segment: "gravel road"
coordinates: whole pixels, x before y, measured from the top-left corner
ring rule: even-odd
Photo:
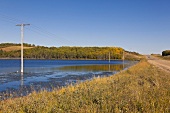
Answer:
[[[148,62],[166,71],[170,72],[170,61],[166,60],[163,60],[153,56],[147,55],[149,56],[146,56],[148,60]]]

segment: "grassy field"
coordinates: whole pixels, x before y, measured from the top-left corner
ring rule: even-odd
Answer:
[[[157,57],[164,60],[170,60],[170,56],[163,56],[158,54],[154,54],[151,56]]]
[[[159,58],[166,60],[170,60],[170,56],[159,56]]]
[[[7,52],[12,51],[14,51],[21,50],[21,46],[11,46],[7,47],[1,48],[0,49]],[[32,47],[24,47],[24,49],[30,49],[34,47]]]
[[[136,60],[134,61],[144,59],[146,58],[144,58],[145,56],[139,54],[135,54],[132,52],[125,52],[124,54],[125,60]]]
[[[0,112],[13,113],[25,113],[23,112],[30,113],[125,113],[123,112],[131,113],[129,112],[138,113],[146,113],[144,112],[151,113],[170,113],[170,74],[156,68],[155,66],[151,65],[146,61],[141,61],[141,62],[127,70],[119,73],[110,77],[98,78],[94,78],[94,80],[84,82],[73,86],[69,86],[65,88],[55,89],[51,92],[44,91],[37,93],[35,92],[25,97],[15,98],[10,99],[6,100],[0,102]]]

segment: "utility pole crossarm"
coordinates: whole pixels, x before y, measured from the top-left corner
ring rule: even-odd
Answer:
[[[18,24],[15,26],[24,26],[29,25],[31,24]]]

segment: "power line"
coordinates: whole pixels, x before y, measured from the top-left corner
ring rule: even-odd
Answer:
[[[56,39],[56,36],[58,40],[59,39],[60,39],[61,43],[69,42],[67,43],[71,44],[69,43],[73,44],[77,44],[73,41],[71,41],[66,39],[62,37],[63,38],[60,38],[59,37],[52,33],[51,33],[44,29],[32,24],[32,27],[30,29],[28,28],[25,29],[29,29],[29,30],[41,35],[41,33],[44,37],[44,35],[49,37],[51,40],[51,38]],[[23,23],[23,21],[9,16],[5,15],[1,13],[0,12],[1,20],[4,19],[2,20],[13,24],[17,22],[18,23]],[[55,42],[54,39],[53,42]],[[58,43],[59,41],[59,40],[57,41]]]
[[[7,19],[11,21],[22,23],[24,23],[24,21],[19,19],[14,18],[10,16],[4,14],[0,12],[0,16],[3,18]]]
[[[77,46],[76,45],[81,43],[77,40],[76,41],[72,40],[68,40],[68,39],[63,37],[59,37],[55,34],[48,31],[43,28],[37,26],[33,24],[32,23],[32,27],[30,28],[25,28],[40,35],[45,36],[44,38],[48,38],[51,39],[47,41],[51,41],[53,42],[51,43],[57,42],[54,44],[58,43],[63,44],[67,43],[73,45]],[[4,19],[2,20],[13,24],[17,22],[18,23],[26,23],[21,20],[11,17],[1,13],[0,11],[0,15],[1,19]],[[83,43],[87,45],[87,44],[91,45],[95,45],[95,42],[93,42],[89,40],[85,40]],[[108,45],[106,44],[111,43],[105,40],[99,41],[98,39],[99,43],[104,44]],[[40,41],[44,41],[42,40],[37,40]],[[45,42],[47,43],[49,42]]]

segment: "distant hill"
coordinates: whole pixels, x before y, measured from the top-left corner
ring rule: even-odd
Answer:
[[[110,57],[112,60],[115,59],[122,59],[123,57],[123,48],[117,47],[71,47],[67,46],[59,47],[50,47],[40,46],[36,46],[33,44],[28,44],[24,43],[24,58],[37,59],[90,59],[105,60],[109,59],[109,54],[110,52]],[[0,45],[0,58],[19,58],[20,56],[20,44],[10,43],[3,43],[1,44]],[[125,59],[132,60],[139,60],[141,56],[138,53],[134,52],[125,51]]]
[[[2,50],[8,52],[12,51],[16,51],[21,50],[21,46],[8,46],[10,47],[6,47],[0,48]],[[24,49],[30,49],[35,47],[24,47]]]
[[[139,60],[144,59],[144,56],[136,52],[126,51],[125,52],[125,59],[128,60]]]
[[[3,48],[13,46],[22,46],[20,44],[14,43],[0,43],[0,48]],[[35,47],[35,45],[34,44],[30,44],[24,43],[22,44],[26,47]]]

